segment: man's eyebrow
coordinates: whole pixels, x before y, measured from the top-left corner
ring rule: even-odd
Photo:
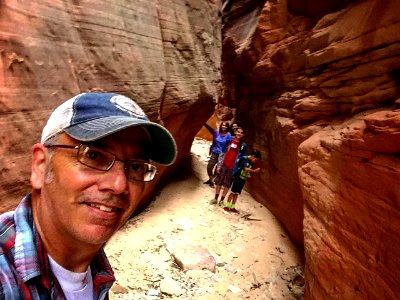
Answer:
[[[134,154],[135,157],[131,158],[127,158],[126,161],[133,160],[142,160],[146,161],[150,160],[150,156],[149,152],[150,150],[146,148],[143,148],[143,151],[139,151],[139,152]],[[86,143],[85,142],[86,145],[96,147],[116,155],[110,148],[111,148],[110,144],[105,143],[101,141],[94,141]]]
[[[91,146],[101,148],[107,150],[105,149],[109,147],[110,146],[105,143],[100,141],[90,141],[92,142],[87,142],[81,143],[89,146]]]

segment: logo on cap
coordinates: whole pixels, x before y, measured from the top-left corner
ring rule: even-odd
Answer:
[[[133,101],[129,98],[121,95],[116,95],[118,96],[113,96],[110,100],[115,106],[122,110],[132,114],[137,117],[142,117],[140,118],[146,117],[146,116],[143,110]]]

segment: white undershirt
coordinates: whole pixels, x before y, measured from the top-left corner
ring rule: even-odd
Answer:
[[[64,268],[60,265],[53,259],[48,255],[52,270],[58,281],[62,289],[67,300],[94,299],[94,290],[93,283],[90,266],[87,268],[86,272],[80,273],[72,272]]]

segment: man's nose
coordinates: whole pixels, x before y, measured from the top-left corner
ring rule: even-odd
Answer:
[[[116,160],[111,168],[103,175],[106,176],[106,180],[107,188],[111,190],[116,194],[118,194],[125,193],[128,189],[128,180],[126,174],[125,166],[123,162]]]

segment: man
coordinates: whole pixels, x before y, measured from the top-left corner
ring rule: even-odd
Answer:
[[[230,193],[227,201],[224,205],[224,210],[229,212],[240,213],[235,207],[236,202],[238,197],[241,193],[247,179],[253,174],[260,172],[260,168],[254,168],[258,160],[261,160],[261,154],[258,150],[254,150],[251,155],[241,157],[236,163],[232,171],[232,176],[233,180],[232,184],[230,188]]]
[[[230,127],[229,131],[232,136],[235,136],[235,133],[238,128],[239,127],[237,123],[232,123]]]
[[[107,299],[109,290],[115,280],[110,266],[103,249],[104,245],[110,238],[127,220],[135,209],[141,198],[145,183],[153,179],[157,170],[152,161],[165,165],[171,165],[176,157],[176,147],[174,139],[164,127],[150,121],[139,106],[127,97],[111,93],[83,93],[61,104],[52,114],[42,132],[41,143],[35,144],[32,149],[32,169],[31,178],[32,192],[24,198],[14,212],[9,212],[0,216],[0,299]]]
[[[220,155],[216,170],[217,175],[214,180],[216,187],[215,198],[209,202],[212,204],[217,204],[219,196],[222,189],[222,195],[218,205],[222,205],[230,187],[232,183],[232,171],[235,165],[236,161],[246,154],[247,149],[247,145],[242,140],[244,136],[244,130],[239,126],[235,132],[235,136],[230,142],[227,147],[226,151]]]

